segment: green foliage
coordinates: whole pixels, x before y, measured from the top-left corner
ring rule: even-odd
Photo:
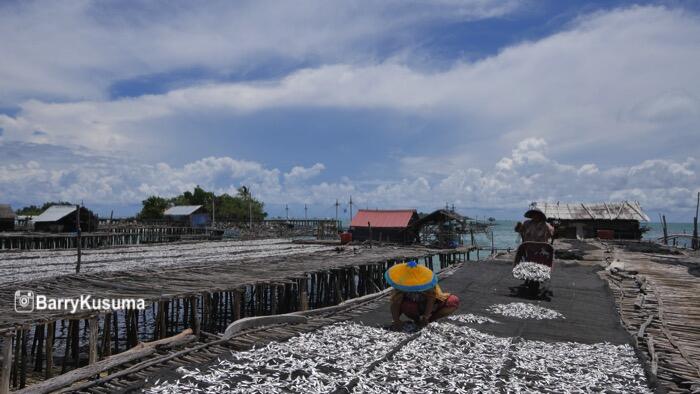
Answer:
[[[53,205],[75,205],[69,202],[59,201],[61,202],[48,202],[44,203],[41,207],[34,205],[29,205],[17,210],[15,214],[20,215],[37,216]]]
[[[264,203],[251,197],[248,187],[242,186],[235,197],[225,193],[218,196],[213,193],[205,190],[199,186],[196,186],[193,191],[187,191],[175,197],[168,199],[156,196],[152,196],[143,201],[143,208],[139,216],[142,219],[158,219],[163,217],[163,213],[169,206],[186,205],[203,205],[206,211],[211,213],[212,209],[212,202],[214,202],[215,209],[215,213],[217,220],[243,221],[248,221],[251,213],[254,221],[258,221],[263,219],[268,216],[264,209]]]
[[[141,219],[163,219],[163,212],[170,206],[170,200],[156,196],[151,196],[142,202],[143,207],[138,216]]]

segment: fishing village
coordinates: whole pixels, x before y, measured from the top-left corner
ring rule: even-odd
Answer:
[[[535,291],[513,269],[514,250],[500,250],[488,244],[495,223],[471,219],[448,208],[420,215],[414,210],[358,210],[346,228],[336,219],[280,219],[216,223],[203,206],[179,206],[165,210],[164,220],[155,225],[137,220],[100,220],[82,206],[54,205],[33,219],[17,217],[8,206],[3,206],[4,230],[0,235],[0,330],[2,341],[1,393],[103,392],[523,392],[605,391],[610,392],[695,392],[700,390],[700,332],[697,328],[700,263],[696,231],[685,248],[672,243],[681,234],[667,234],[657,241],[640,241],[643,224],[649,220],[638,202],[597,203],[533,203],[530,211],[543,213],[554,226],[553,257],[537,265],[548,269]],[[422,327],[392,329],[389,299],[393,283],[387,271],[411,262],[435,272],[441,287],[462,301],[453,314]],[[24,313],[22,306],[35,306],[37,295],[78,300],[84,294],[113,299],[143,299],[143,306],[42,309]]]
[[[0,0],[0,304],[0,394],[433,394],[590,394],[700,394],[700,0],[234,0]]]

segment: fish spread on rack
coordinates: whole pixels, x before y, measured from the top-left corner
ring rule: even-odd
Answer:
[[[586,344],[567,342],[548,343],[537,341],[498,337],[464,326],[448,322],[433,322],[418,333],[411,335],[353,323],[340,323],[281,342],[243,352],[233,352],[229,357],[201,370],[180,368],[176,371],[182,375],[177,381],[156,382],[146,389],[146,393],[326,393],[344,389],[355,393],[418,392],[442,392],[461,393],[484,392],[623,392],[650,393],[643,371],[630,345],[614,345],[606,343]]]

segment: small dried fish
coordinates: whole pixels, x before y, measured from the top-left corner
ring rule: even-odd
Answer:
[[[516,302],[518,303],[500,304],[493,305],[487,309],[491,312],[510,317],[514,317],[522,319],[534,319],[538,320],[549,319],[566,319],[563,315],[557,311],[528,303]]]
[[[457,315],[452,315],[447,317],[448,320],[460,322],[465,323],[479,324],[490,323],[498,323],[498,322],[488,317],[479,315],[471,314],[459,314]]]
[[[551,268],[542,264],[539,264],[531,262],[521,262],[514,267],[512,272],[514,277],[521,280],[530,280],[540,282],[550,280],[551,276]]]
[[[496,392],[623,392],[650,393],[643,371],[630,345],[614,345],[606,343],[588,344],[569,342],[549,343],[498,337],[447,321],[431,323],[412,341],[404,342],[408,335],[353,323],[339,323],[289,340],[244,352],[235,353],[204,370],[179,368],[180,380],[159,382],[146,389],[146,393],[324,393],[333,392],[353,381],[352,392],[370,394],[432,392],[467,393]],[[377,360],[384,360],[367,374],[365,367]],[[388,361],[384,356],[394,351],[393,356]]]

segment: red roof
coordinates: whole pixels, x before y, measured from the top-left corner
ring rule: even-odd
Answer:
[[[351,222],[351,227],[367,227],[369,222],[372,228],[402,228],[407,227],[414,215],[416,215],[416,210],[359,210]]]

